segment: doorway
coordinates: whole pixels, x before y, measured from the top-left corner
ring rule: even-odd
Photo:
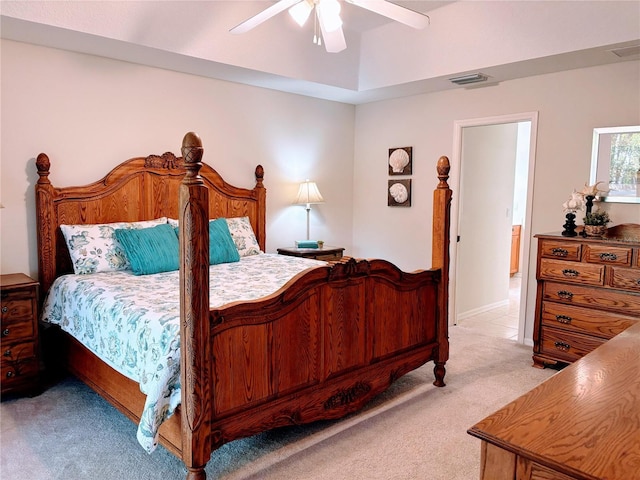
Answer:
[[[457,186],[458,195],[452,206],[452,236],[457,239],[452,250],[452,263],[450,312],[454,323],[482,329],[483,333],[512,338],[522,343],[524,339],[530,239],[530,217],[537,116],[536,112],[455,122],[454,167],[458,171]],[[517,254],[520,268],[511,276],[512,240],[516,225],[521,235]]]

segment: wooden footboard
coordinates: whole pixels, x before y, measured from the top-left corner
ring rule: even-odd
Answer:
[[[406,274],[384,260],[354,260],[304,272],[293,279],[275,295],[258,301],[237,303],[208,312],[208,272],[197,259],[207,260],[209,239],[205,233],[209,219],[206,189],[198,174],[203,151],[199,136],[186,134],[182,150],[187,170],[180,194],[181,287],[181,337],[183,460],[188,470],[187,480],[200,480],[206,477],[204,470],[210,451],[229,441],[280,426],[340,417],[361,407],[374,396],[386,389],[395,379],[431,360],[435,363],[435,385],[444,387],[445,363],[448,358],[447,310],[449,249],[449,213],[451,194],[447,184],[449,161],[443,156],[438,163],[439,184],[434,194],[433,245],[433,270]]]
[[[302,273],[277,294],[259,301],[236,304],[211,311],[212,371],[213,395],[212,400],[211,442],[214,448],[226,442],[275,427],[341,417],[360,408],[373,397],[386,389],[397,378],[429,361],[438,359],[437,304],[440,270],[430,270],[411,274],[403,273],[387,261],[352,260]]]

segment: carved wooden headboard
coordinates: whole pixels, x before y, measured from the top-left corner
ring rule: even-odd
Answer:
[[[46,293],[54,280],[60,275],[74,271],[59,225],[64,224],[91,224],[148,220],[161,217],[178,218],[178,195],[180,184],[185,174],[183,158],[168,152],[160,156],[152,155],[130,159],[120,164],[100,180],[84,186],[57,188],[53,186],[48,178],[51,164],[49,157],[43,153],[39,154],[36,162],[39,178],[35,189],[38,244],[39,276],[42,294]],[[266,190],[263,185],[263,168],[259,164],[255,170],[256,185],[252,190],[229,185],[210,165],[203,164],[200,174],[209,189],[209,218],[249,216],[261,250],[265,249],[266,234],[265,227],[266,201]]]

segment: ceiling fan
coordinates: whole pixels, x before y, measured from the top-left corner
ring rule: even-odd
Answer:
[[[314,43],[321,45],[323,40],[327,52],[335,53],[344,50],[346,46],[340,15],[341,6],[338,0],[279,0],[274,4],[231,29],[230,32],[236,34],[245,33],[283,11],[288,9],[290,14],[299,25],[303,26],[313,10],[315,9],[315,24]],[[344,0],[349,3],[381,15],[414,28],[419,29],[426,27],[429,23],[428,16],[385,0]],[[321,35],[316,31],[319,25]]]

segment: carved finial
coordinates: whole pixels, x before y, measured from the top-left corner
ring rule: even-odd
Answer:
[[[38,173],[39,177],[38,183],[50,183],[48,176],[50,172],[50,161],[48,156],[44,153],[40,153],[37,157],[36,162],[36,166]]]
[[[256,185],[258,187],[263,187],[264,170],[262,166],[263,165],[257,165],[255,169]]]
[[[449,187],[447,181],[449,177],[450,166],[450,162],[448,156],[441,156],[437,163],[437,171],[440,182],[437,187],[437,189],[448,189]]]
[[[199,171],[202,166],[201,162],[203,154],[202,142],[199,136],[193,132],[189,132],[184,136],[182,144],[181,152],[185,162],[186,173],[186,177],[194,177],[198,175]]]

